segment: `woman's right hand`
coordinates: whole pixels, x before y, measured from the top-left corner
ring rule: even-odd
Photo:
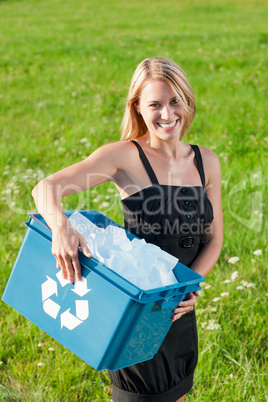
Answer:
[[[56,259],[56,264],[57,268],[61,269],[63,278],[68,279],[70,284],[74,283],[75,276],[77,281],[81,281],[81,268],[78,257],[78,248],[88,257],[92,257],[92,254],[87,246],[86,241],[82,235],[73,228],[68,220],[64,225],[56,228],[52,230],[52,253]]]

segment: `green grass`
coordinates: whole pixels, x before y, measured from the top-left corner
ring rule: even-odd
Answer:
[[[0,184],[1,269],[0,290],[2,295],[25,232],[24,222],[27,218],[27,212],[35,209],[30,193],[35,183],[44,176],[82,159],[103,143],[118,139],[125,98],[132,73],[141,59],[158,55],[172,58],[184,69],[194,90],[197,102],[197,114],[185,141],[211,147],[218,155],[222,165],[224,224],[225,239],[221,257],[205,283],[197,306],[200,352],[194,387],[186,400],[193,401],[267,401],[265,361],[267,356],[266,308],[267,292],[266,247],[267,213],[265,205],[267,194],[267,174],[265,168],[267,153],[267,103],[266,99],[267,67],[267,8],[264,1],[236,0],[143,1],[105,0],[101,2],[58,0],[1,0],[0,5],[0,131],[1,135],[0,162],[1,175]],[[69,400],[110,401],[111,388],[106,372],[97,372],[5,304],[0,301],[0,401],[65,401]],[[64,209],[97,209],[120,223],[122,219],[119,198],[115,196],[115,188],[109,183],[87,192],[64,199]],[[234,265],[228,264],[228,258],[237,256],[241,259]],[[257,249],[262,249],[262,256],[252,254]],[[233,271],[238,271],[237,279],[231,280]]]

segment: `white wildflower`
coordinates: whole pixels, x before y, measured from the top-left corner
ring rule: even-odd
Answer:
[[[233,264],[234,264],[240,260],[240,258],[236,256],[235,257],[231,257],[228,261],[228,263]]]
[[[38,362],[37,365],[39,367],[43,366],[45,364],[41,362]]]
[[[207,329],[212,330],[221,328],[220,327],[220,325],[215,323],[215,320],[209,320],[209,325],[208,323]]]
[[[59,147],[57,150],[57,152],[62,153],[66,151],[66,149],[62,147]]]
[[[200,314],[204,313],[206,310],[207,309],[200,309],[202,308],[196,310],[196,312],[197,315]]]
[[[38,345],[36,346],[41,347],[45,344],[41,342],[39,343],[38,344]]]
[[[230,375],[231,380],[234,376],[233,374],[230,374]]]
[[[233,281],[237,278],[238,274],[238,271],[234,271],[231,276],[231,280]]]
[[[217,297],[213,299],[213,302],[217,302],[222,299],[219,297]]]
[[[80,139],[80,143],[87,143],[88,141],[88,139],[84,137],[85,138]]]
[[[227,292],[223,292],[225,293],[221,293],[221,295],[222,297],[229,296],[229,293]]]
[[[241,282],[242,286],[247,287],[248,283],[247,281],[243,280]]]
[[[101,205],[101,207],[106,208],[110,206],[111,205],[107,202],[103,202]]]
[[[262,250],[260,249],[258,249],[254,251],[253,254],[257,256],[261,255],[262,254]]]
[[[212,307],[211,306],[210,311],[215,312],[217,311],[216,307]]]
[[[52,347],[50,347],[49,346],[48,351],[54,351],[56,350]]]
[[[243,290],[246,288],[243,286],[237,286],[236,289],[239,290]]]
[[[201,323],[201,327],[204,328],[207,324],[207,322],[203,322],[205,323]]]
[[[3,363],[3,361],[0,361],[0,365],[4,364]]]
[[[204,286],[204,289],[208,289],[212,286],[210,285],[208,285],[208,284]]]
[[[253,283],[248,283],[247,286],[247,288],[254,288],[256,285]]]
[[[231,280],[227,279],[226,280],[221,283],[231,283]]]

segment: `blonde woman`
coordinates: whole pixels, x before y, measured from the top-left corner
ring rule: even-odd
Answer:
[[[184,264],[204,276],[208,274],[218,259],[222,245],[221,179],[219,159],[211,150],[182,142],[183,137],[189,129],[195,114],[195,101],[193,92],[183,71],[173,60],[156,57],[140,62],[132,78],[122,125],[122,134],[121,141],[107,144],[99,148],[83,161],[62,170],[41,181],[33,190],[33,196],[38,210],[43,216],[52,230],[53,235],[52,250],[64,277],[72,284],[75,276],[81,280],[81,272],[78,257],[78,247],[90,258],[90,252],[83,237],[71,226],[61,208],[61,198],[75,192],[82,191],[110,180],[116,185],[120,194],[126,229],[174,255]],[[171,327],[157,354],[151,360],[109,373],[113,386],[113,400],[128,402],[167,402],[184,401],[186,394],[192,388],[194,371],[198,356],[198,345],[194,307],[199,292],[193,292],[174,309]]]

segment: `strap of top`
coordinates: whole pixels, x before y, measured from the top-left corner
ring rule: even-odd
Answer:
[[[149,177],[153,185],[154,184],[159,184],[158,180],[154,172],[148,159],[141,146],[136,141],[132,140],[131,142],[135,145],[138,150],[140,158]],[[205,177],[203,163],[202,158],[199,147],[195,145],[190,144],[195,154],[197,165],[198,170],[201,180],[202,186],[205,187]]]
[[[205,177],[203,163],[202,158],[199,147],[196,145],[194,145],[190,144],[195,154],[197,165],[197,166],[201,180],[203,188],[204,186],[205,188]]]
[[[137,142],[132,140],[131,142],[135,145],[138,150],[140,158],[149,177],[153,185],[158,184],[159,184],[158,180],[149,162],[147,157],[144,152],[141,146]]]

